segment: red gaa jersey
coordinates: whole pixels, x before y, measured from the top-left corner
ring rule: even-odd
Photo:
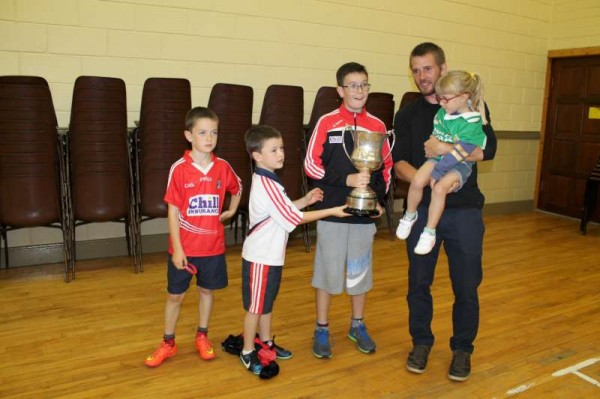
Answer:
[[[232,195],[241,195],[242,189],[241,181],[228,162],[211,154],[212,162],[206,169],[193,162],[190,151],[186,151],[183,156],[171,166],[164,201],[179,209],[180,234],[181,244],[187,257],[222,255],[225,251],[225,240],[224,227],[220,220],[225,195],[228,191]],[[170,237],[169,242],[169,253],[173,255],[173,245]]]

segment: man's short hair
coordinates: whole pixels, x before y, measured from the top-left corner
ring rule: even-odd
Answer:
[[[446,63],[445,56],[443,49],[437,45],[431,42],[423,42],[415,47],[410,54],[409,65],[413,57],[421,57],[429,54],[433,54],[436,64],[440,67]]]

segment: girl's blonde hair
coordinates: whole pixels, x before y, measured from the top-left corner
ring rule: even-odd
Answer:
[[[480,113],[484,125],[488,124],[485,114],[485,108],[483,96],[483,84],[481,78],[478,74],[472,73],[465,71],[455,70],[453,71],[449,71],[436,82],[435,89],[437,95],[459,95],[465,93],[469,94],[469,101],[468,105],[470,109],[474,110]]]

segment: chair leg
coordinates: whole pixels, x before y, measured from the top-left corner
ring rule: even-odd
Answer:
[[[5,264],[5,268],[9,269],[9,258],[8,245],[7,234],[7,230],[6,226],[2,225],[1,227],[0,225],[1,235],[1,241],[5,242],[4,243],[4,252]]]
[[[143,264],[142,240],[141,227],[141,222],[140,218],[136,214],[135,219],[134,245],[134,251],[137,255],[138,269],[139,273],[144,271]]]
[[[599,181],[589,180],[587,181],[584,197],[584,206],[582,216],[580,223],[580,231],[583,235],[587,235],[587,225],[590,219],[593,214],[597,200],[597,196]]]
[[[388,195],[385,202],[385,208],[387,223],[388,224],[389,238],[392,242],[395,238],[394,221],[394,200],[393,195]]]
[[[309,225],[310,224],[306,223],[302,225],[303,231],[303,235],[305,247],[305,252],[308,253],[311,251],[311,241],[309,227]]]
[[[230,229],[233,229],[234,237],[234,243],[237,244],[238,240],[238,224],[241,213],[239,211],[234,214],[230,223]]]
[[[249,219],[248,215],[244,212],[240,214],[242,215],[241,225],[241,241],[242,243],[245,241],[246,235],[247,230],[248,232],[249,226]]]

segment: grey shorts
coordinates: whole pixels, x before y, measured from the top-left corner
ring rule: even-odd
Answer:
[[[374,236],[376,232],[375,224],[354,224],[317,221],[317,245],[313,273],[312,286],[332,294],[339,294],[344,291],[350,295],[358,295],[366,293],[371,289],[373,284],[372,269],[372,253]]]

